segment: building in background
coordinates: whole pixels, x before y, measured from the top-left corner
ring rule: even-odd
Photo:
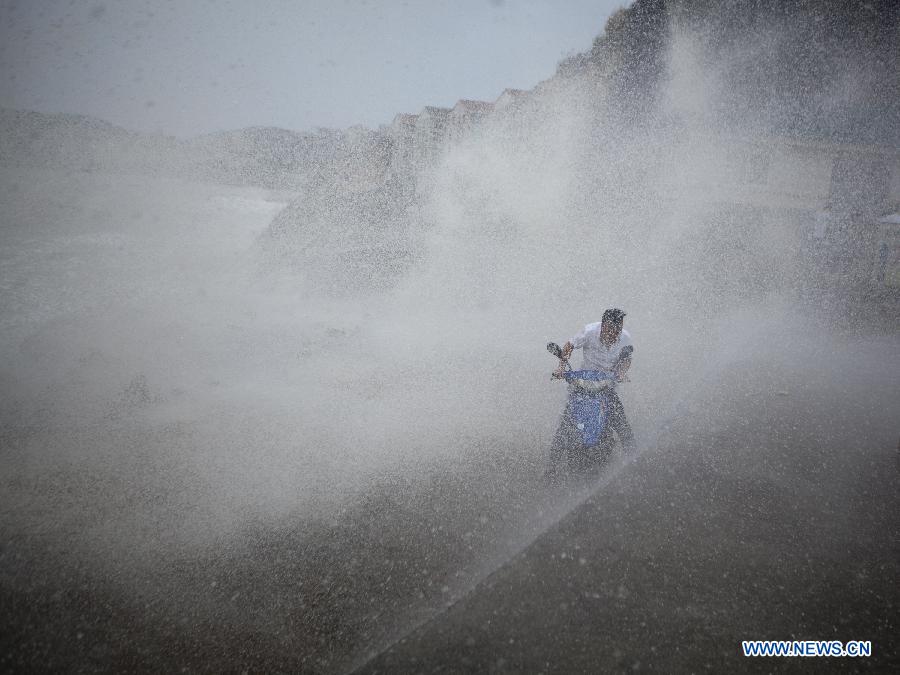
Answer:
[[[450,112],[449,108],[426,106],[417,117],[415,133],[415,155],[414,159],[416,167],[420,169],[432,165],[443,150],[447,135],[448,120]]]
[[[402,113],[395,116],[387,132],[391,139],[393,151],[390,163],[391,172],[394,178],[408,184],[414,177],[414,167],[416,152],[416,128],[418,116]]]
[[[447,137],[449,142],[458,142],[470,135],[484,120],[491,112],[493,105],[488,102],[462,99],[457,102],[448,115],[448,130]]]

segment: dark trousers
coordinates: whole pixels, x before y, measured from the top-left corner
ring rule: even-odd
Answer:
[[[582,444],[581,433],[573,421],[569,403],[567,403],[550,448],[550,470],[555,471],[565,463],[570,464],[591,461],[586,455]],[[614,441],[610,432],[614,432],[618,437],[626,453],[633,451],[635,446],[634,436],[620,399],[614,391],[606,395],[609,406],[606,430],[596,450],[598,454],[611,451]]]
[[[615,392],[612,392],[609,396],[610,408],[609,413],[608,428],[615,432],[622,444],[624,452],[632,452],[635,446],[634,435],[629,423],[626,417],[623,405]]]

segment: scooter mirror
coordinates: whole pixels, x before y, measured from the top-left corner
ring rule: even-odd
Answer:
[[[547,350],[554,356],[560,359],[564,359],[562,349],[555,343],[547,343]]]

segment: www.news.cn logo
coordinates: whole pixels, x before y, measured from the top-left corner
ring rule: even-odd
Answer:
[[[793,657],[798,656],[821,657],[869,657],[872,652],[871,641],[849,641],[845,643],[840,641],[819,641],[815,640],[797,641],[771,641],[754,640],[752,641],[742,641],[743,654],[747,657],[754,656],[760,656]]]

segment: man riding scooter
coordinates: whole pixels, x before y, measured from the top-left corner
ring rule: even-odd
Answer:
[[[567,372],[569,358],[575,349],[583,349],[582,372],[592,372],[608,379],[609,385],[603,392],[604,419],[606,432],[600,445],[608,447],[611,439],[608,432],[613,431],[618,437],[626,453],[634,450],[634,437],[620,400],[615,391],[615,383],[626,381],[626,374],[631,365],[632,342],[630,334],[623,329],[624,312],[619,309],[607,309],[604,313],[601,322],[588,324],[561,348],[555,347],[561,362],[553,377],[570,379]],[[579,449],[584,452],[583,425],[579,425],[574,418],[578,416],[573,408],[573,399],[571,395],[552,443],[550,454],[550,473],[556,473],[565,458],[571,464]]]

